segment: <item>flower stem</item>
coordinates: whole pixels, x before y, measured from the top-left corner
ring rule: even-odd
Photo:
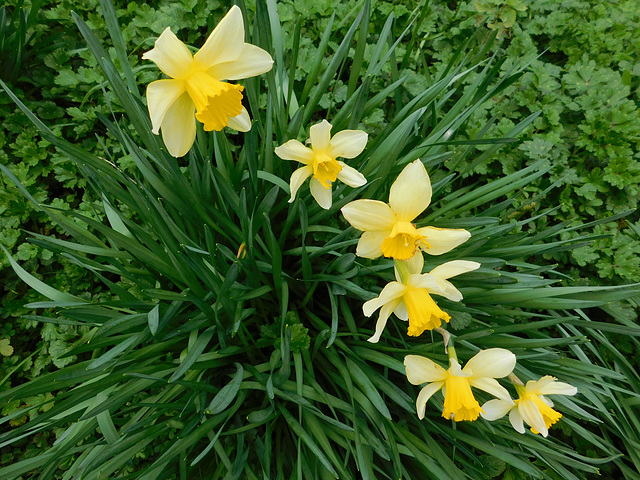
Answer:
[[[454,346],[452,337],[450,333],[442,327],[439,327],[433,330],[437,332],[443,336],[444,348],[446,353],[448,354],[449,358],[454,358],[457,362],[457,355]]]
[[[394,259],[394,265],[400,279],[402,283],[406,285],[410,276],[410,273],[407,265],[405,261]]]

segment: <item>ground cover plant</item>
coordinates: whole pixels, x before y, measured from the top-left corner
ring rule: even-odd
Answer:
[[[508,92],[521,78],[526,62],[507,72],[491,54],[492,45],[482,32],[434,71],[408,69],[428,10],[420,9],[399,30],[390,16],[382,19],[383,30],[371,36],[369,27],[381,13],[367,6],[344,17],[343,36],[333,37],[334,17],[318,33],[318,47],[305,49],[305,21],[298,18],[293,29],[282,29],[290,10],[259,2],[245,10],[247,40],[272,54],[276,66],[263,76],[241,82],[254,125],[247,134],[199,132],[190,153],[180,161],[172,157],[152,128],[141,91],[158,74],[157,70],[131,68],[113,9],[102,4],[115,48],[109,56],[80,16],[76,20],[108,82],[101,124],[110,136],[99,155],[65,141],[32,116],[45,139],[70,157],[91,190],[86,208],[69,210],[22,192],[41,215],[48,215],[66,237],[32,236],[33,246],[61,255],[77,271],[87,270],[98,279],[93,296],[63,284],[65,292],[45,286],[14,262],[18,276],[50,301],[30,305],[47,310],[24,317],[59,331],[83,334],[59,359],[61,369],[1,394],[9,403],[4,422],[17,427],[2,436],[3,445],[47,445],[0,471],[6,476],[28,475],[38,469],[42,478],[91,478],[100,474],[152,478],[266,477],[339,478],[502,476],[582,478],[603,470],[635,478],[637,427],[634,412],[637,384],[636,371],[606,335],[624,335],[633,347],[638,330],[623,307],[608,307],[613,323],[593,322],[591,308],[636,294],[634,288],[553,287],[564,275],[547,260],[604,237],[591,231],[606,223],[599,218],[584,226],[552,222],[554,212],[521,207],[546,200],[540,183],[555,167],[543,160],[489,180],[481,169],[541,117],[524,115],[506,131],[492,137],[494,119],[477,127],[488,102]],[[419,158],[430,174],[434,198],[425,213],[406,222],[470,232],[472,238],[439,256],[426,258],[426,273],[450,262],[474,262],[482,266],[453,280],[465,299],[434,297],[448,318],[462,366],[481,349],[509,348],[517,359],[516,373],[524,382],[552,373],[579,389],[576,397],[555,397],[564,416],[547,437],[517,434],[508,421],[448,422],[439,417],[443,397],[434,396],[425,409],[414,404],[420,390],[403,364],[405,356],[431,359],[446,368],[447,355],[438,333],[408,338],[404,325],[392,316],[377,344],[371,344],[377,313],[368,318],[360,313],[404,264],[356,255],[357,234],[339,213],[359,197],[390,202],[389,191],[400,173]],[[306,140],[323,120],[330,120],[332,135],[358,130],[369,134],[364,150],[342,159],[369,180],[365,186],[335,183],[328,212],[325,192],[306,184],[293,196],[288,182],[297,165],[280,159],[283,146],[295,139]],[[21,180],[4,167],[5,176],[20,190]],[[201,46],[205,39],[182,37],[186,42]],[[270,453],[274,450],[297,453],[284,458]],[[474,390],[483,404],[491,397]]]

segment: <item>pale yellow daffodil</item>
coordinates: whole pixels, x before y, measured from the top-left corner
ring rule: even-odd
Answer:
[[[366,132],[358,130],[344,130],[331,137],[330,133],[332,125],[325,120],[310,127],[310,137],[311,149],[296,140],[290,140],[275,149],[276,155],[284,160],[298,161],[304,165],[293,172],[290,182],[291,196],[289,202],[293,202],[298,190],[302,184],[309,176],[313,176],[310,182],[310,190],[313,197],[322,208],[329,209],[332,204],[332,183],[338,179],[352,187],[359,187],[366,184],[366,178],[355,169],[338,160],[338,157],[349,159],[356,157],[364,150],[368,137]]]
[[[356,255],[367,258],[376,258],[382,255],[400,260],[408,260],[419,248],[430,255],[439,255],[447,252],[470,239],[470,233],[463,229],[443,229],[429,226],[418,228],[411,222],[430,205],[432,192],[430,180],[425,168],[420,160],[416,160],[405,167],[391,187],[389,197],[389,204],[380,201],[366,199],[352,201],[341,209],[345,218],[353,227],[364,232],[361,237],[357,246]]]
[[[505,377],[511,373],[516,363],[516,356],[511,352],[501,348],[492,348],[481,351],[469,360],[463,369],[455,358],[450,358],[450,368],[446,370],[431,360],[422,356],[410,355],[405,357],[404,363],[408,380],[414,385],[427,384],[420,392],[417,398],[416,405],[418,417],[424,419],[427,401],[436,392],[444,388],[444,402],[443,417],[457,421],[467,420],[472,421],[477,419],[482,409],[472,393],[471,386],[480,389],[506,402],[512,402],[507,390],[494,379]]]
[[[498,399],[488,401],[481,407],[485,411],[480,415],[487,420],[496,420],[509,413],[509,419],[514,429],[520,433],[525,433],[524,421],[530,426],[533,433],[540,434],[545,437],[548,435],[548,429],[563,416],[553,409],[554,403],[543,395],[551,394],[571,396],[577,394],[577,388],[564,382],[557,382],[555,377],[545,376],[536,381],[528,381],[526,385],[514,385],[520,398],[511,403]]]
[[[459,301],[463,298],[461,293],[447,279],[479,268],[480,264],[476,262],[459,260],[447,262],[435,268],[428,273],[422,274],[424,261],[422,253],[418,251],[412,258],[404,262],[397,261],[394,268],[397,281],[388,283],[377,297],[364,303],[363,308],[364,314],[369,318],[377,308],[381,308],[376,326],[375,333],[368,341],[374,343],[378,342],[392,311],[400,319],[409,322],[407,335],[414,336],[419,336],[426,330],[431,330],[440,327],[442,320],[448,322],[450,317],[446,312],[442,311],[429,294],[441,295],[453,301]],[[401,272],[398,267],[406,271]]]
[[[163,140],[170,154],[176,158],[185,155],[194,143],[196,132],[196,119],[202,123],[206,131],[221,130],[226,126],[239,131],[248,131],[252,127],[248,112],[242,105],[243,87],[223,81],[248,78],[267,72],[272,68],[273,60],[265,50],[244,42],[244,25],[241,11],[238,6],[233,6],[212,32],[202,47],[195,55],[191,54],[187,46],[167,27],[156,41],[153,49],[145,53],[142,58],[153,61],[168,78],[152,82],[147,86],[147,103],[154,134],[162,133]]]

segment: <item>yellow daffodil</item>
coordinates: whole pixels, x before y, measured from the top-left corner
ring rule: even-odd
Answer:
[[[364,232],[361,237],[357,246],[356,255],[367,258],[376,258],[382,255],[400,260],[406,260],[412,257],[418,248],[433,256],[446,253],[469,239],[471,234],[463,229],[444,229],[429,226],[418,228],[411,222],[427,208],[431,200],[432,191],[429,177],[424,166],[420,160],[416,160],[405,167],[391,187],[389,197],[389,204],[380,201],[366,199],[350,202],[341,209],[345,218],[353,227]]]
[[[255,46],[244,42],[244,25],[240,8],[234,5],[212,32],[201,49],[193,56],[186,45],[167,27],[156,41],[153,49],[145,53],[142,58],[153,61],[168,78],[152,82],[147,86],[147,102],[154,134],[161,132],[165,144],[170,154],[176,157],[184,156],[194,143],[196,132],[196,119],[202,122],[206,131],[221,130],[227,126],[239,131],[248,131],[252,127],[249,114],[242,104],[242,86],[228,83],[221,80],[236,80],[256,76],[272,69],[273,60],[267,52]]]
[[[377,297],[364,303],[363,308],[364,314],[369,318],[377,308],[381,308],[376,326],[375,333],[368,341],[374,343],[378,342],[389,317],[392,312],[400,319],[409,322],[407,335],[414,336],[419,336],[426,330],[430,330],[440,327],[442,320],[448,322],[450,317],[447,313],[441,310],[429,294],[441,295],[453,301],[458,301],[462,300],[462,295],[447,279],[479,268],[480,264],[476,262],[459,260],[445,263],[435,268],[428,273],[422,274],[424,260],[421,252],[417,252],[412,258],[404,262],[396,261],[395,273],[397,281],[388,283]]]
[[[444,406],[442,417],[459,421],[467,420],[472,421],[477,419],[482,410],[479,404],[472,394],[471,387],[480,389],[506,402],[512,402],[507,390],[494,379],[505,377],[511,373],[516,363],[516,356],[511,352],[501,348],[494,348],[481,351],[468,361],[463,369],[455,358],[450,358],[450,368],[446,370],[431,360],[422,356],[410,355],[405,357],[404,363],[408,380],[414,385],[427,384],[420,392],[416,402],[417,414],[420,419],[424,418],[427,400],[435,393],[444,388]]]
[[[352,187],[360,187],[366,183],[366,178],[356,170],[336,158],[340,157],[350,159],[356,157],[364,150],[368,137],[366,132],[358,130],[344,130],[331,137],[330,133],[332,125],[325,120],[310,127],[310,137],[311,149],[296,140],[290,140],[275,149],[275,153],[282,159],[298,161],[304,165],[293,172],[290,182],[291,196],[289,202],[293,202],[297,192],[302,184],[309,176],[313,176],[310,182],[310,190],[313,197],[322,208],[329,209],[332,204],[332,183],[338,179]]]
[[[513,402],[506,402],[500,399],[491,400],[485,403],[482,408],[484,412],[481,416],[488,420],[496,420],[509,413],[509,419],[514,429],[520,433],[525,433],[524,421],[529,425],[533,433],[539,433],[545,437],[548,435],[548,429],[563,416],[553,409],[554,403],[543,395],[553,394],[573,396],[577,393],[577,388],[567,383],[557,382],[555,377],[545,376],[537,381],[528,381],[526,385],[515,385],[519,398]]]

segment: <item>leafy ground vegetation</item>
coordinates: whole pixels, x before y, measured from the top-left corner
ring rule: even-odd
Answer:
[[[361,7],[361,2],[303,1],[277,3],[282,38],[261,41],[280,41],[290,84],[282,86],[288,105],[268,105],[274,98],[257,92],[251,102],[286,118],[304,98],[318,107],[291,118],[287,131],[296,132],[322,117],[401,143],[377,151],[410,160],[428,154],[439,172],[431,179],[451,205],[440,226],[477,227],[488,243],[469,245],[468,255],[507,259],[523,286],[557,264],[552,277],[571,285],[613,285],[640,281],[640,225],[635,210],[640,194],[639,138],[640,34],[640,6],[635,2],[479,0],[470,2],[372,2],[368,17],[345,54],[363,62],[332,64]],[[6,2],[0,15],[0,75],[16,95],[59,136],[134,175],[139,165],[116,131],[100,118],[118,119],[125,110],[72,19],[72,11],[84,20],[120,70],[127,71],[140,87],[159,77],[156,68],[139,59],[168,24],[186,44],[199,45],[230,6],[218,1],[114,2],[123,42],[113,45],[100,1]],[[110,215],[103,198],[96,197],[78,165],[52,146],[6,94],[0,95],[0,161],[32,197],[31,202],[7,174],[0,177],[0,241],[26,271],[20,280],[4,256],[0,337],[0,392],[80,361],[96,370],[125,350],[92,360],[78,343],[94,326],[80,321],[81,307],[63,321],[47,321],[49,309],[36,317],[25,304],[43,299],[22,282],[29,271],[59,291],[96,303],[111,298],[112,291],[72,256],[55,254],[57,245],[43,238],[52,234],[63,242],[72,238],[39,204],[102,219]],[[569,404],[573,415],[556,433],[566,451],[580,452],[569,461],[551,457],[524,460],[511,450],[500,456],[508,430],[498,430],[498,447],[479,440],[464,427],[456,434],[457,466],[448,448],[426,452],[418,441],[412,456],[437,458],[430,475],[456,478],[464,467],[486,478],[570,478],[593,475],[637,477],[639,430],[637,416],[639,359],[634,296],[628,301],[619,299],[601,309],[560,311],[544,318],[546,331],[534,331],[518,357],[532,357],[530,366],[551,365],[549,347],[594,365],[581,373],[606,378],[600,390],[590,390],[589,404]],[[273,434],[284,445],[320,459],[315,475],[339,468],[325,445],[340,444],[361,468],[371,451],[382,458],[398,456],[398,452],[387,452],[367,429],[367,444],[344,445],[336,439],[348,429],[349,406],[325,400],[323,415],[292,414],[280,404],[256,403],[250,421],[275,427],[273,408],[303,439],[303,445]],[[287,347],[280,344],[280,323],[262,325],[260,347],[277,347],[270,359],[252,374],[283,396],[294,402],[310,386],[289,380],[289,353],[294,370],[309,368],[308,358],[325,347],[312,332],[336,332],[316,316],[310,334],[293,312],[288,313]],[[162,395],[167,404],[161,415],[164,426],[152,432],[157,441],[135,452],[124,470],[134,472],[148,461],[160,458],[159,467],[169,464],[168,445],[193,434],[194,425],[185,425],[169,403],[180,394],[168,388]],[[369,378],[398,405],[410,406],[411,399],[396,393],[360,357],[389,371],[401,371],[390,351],[367,353],[361,345],[350,345],[341,349],[359,389],[370,392]],[[47,413],[57,392],[33,389],[32,394],[2,404],[2,412],[14,428]],[[2,448],[2,466],[34,459],[63,435],[62,425]],[[116,287],[139,297],[143,286],[173,306],[156,319],[162,326],[191,319],[167,285],[154,285],[150,276],[139,284],[124,276]],[[445,123],[448,108],[472,104],[473,108],[456,129],[455,143],[435,147],[424,140]],[[505,323],[477,326],[472,308],[458,313],[453,326],[469,338],[482,337],[490,326],[508,336],[517,330]],[[421,96],[457,68],[491,60],[490,72],[475,68],[462,77],[458,86],[435,100]],[[188,460],[193,463],[201,450],[217,454],[221,465],[235,461],[242,475],[242,457],[253,459],[246,446],[233,445],[241,454],[229,460],[230,445],[208,438]],[[509,200],[496,196],[457,197],[460,186],[472,192],[477,186],[507,178],[514,182]],[[161,363],[166,369],[186,345],[202,343],[197,334],[162,338],[167,351]],[[480,212],[487,218],[496,217],[517,231],[509,248],[494,240],[501,233],[472,218]],[[329,318],[350,314],[339,285],[328,289]],[[403,118],[423,107],[432,109],[411,134],[402,132]],[[346,255],[314,275],[347,274],[354,259]],[[417,435],[410,425],[385,424],[389,436],[407,441]],[[118,433],[108,415],[98,414],[99,430],[117,442]],[[236,349],[204,360],[208,367],[232,365]],[[326,437],[317,433],[331,408],[340,411]],[[367,103],[351,117],[355,91],[380,100]],[[489,339],[478,347],[517,345],[517,337]],[[530,454],[557,448],[526,439],[523,449]],[[478,293],[479,311],[516,318],[516,312],[488,308]],[[577,381],[577,361],[566,358],[560,371]],[[563,300],[565,309],[596,306],[582,297]],[[342,241],[329,229],[311,235],[309,241]],[[374,421],[387,413],[375,399],[365,410]],[[243,378],[241,368],[231,367],[217,385]],[[231,186],[241,185],[243,170],[227,165]],[[246,1],[245,11],[265,16],[264,3]],[[434,427],[420,427],[423,438],[450,435]],[[303,423],[319,435],[311,445],[299,431]],[[270,448],[248,435],[245,442],[265,453]],[[516,307],[548,307],[539,300],[528,304],[511,299]],[[216,152],[239,149],[232,141],[215,146]],[[382,467],[372,463],[365,475],[377,479]],[[181,388],[192,388],[197,378],[190,371]],[[100,439],[92,431],[79,429],[89,443]],[[139,403],[150,394],[142,386],[134,393]],[[554,241],[552,248],[534,248],[535,241]],[[283,121],[275,127],[277,139],[285,140]],[[22,407],[42,404],[27,415],[18,415]],[[230,314],[240,319],[258,304]],[[216,266],[227,272],[228,251]],[[199,467],[204,478],[213,478],[209,467]],[[341,366],[342,358],[327,356],[327,361]],[[223,431],[215,415],[206,421]],[[267,77],[267,87],[276,89],[275,77]],[[462,208],[455,198],[466,198],[469,208]],[[487,99],[476,97],[484,90],[493,92]],[[403,111],[417,97],[425,101]],[[300,274],[311,275],[303,259]],[[517,244],[525,233],[535,240]],[[399,342],[390,344],[390,350],[407,347]],[[585,426],[575,421],[579,418],[593,420]],[[106,349],[109,332],[102,331]],[[124,57],[132,68],[121,68]],[[354,388],[341,379],[342,389]],[[183,463],[171,475],[182,474]],[[257,210],[273,207],[257,203]],[[468,281],[470,303],[474,293]],[[359,69],[368,75],[349,74]]]

